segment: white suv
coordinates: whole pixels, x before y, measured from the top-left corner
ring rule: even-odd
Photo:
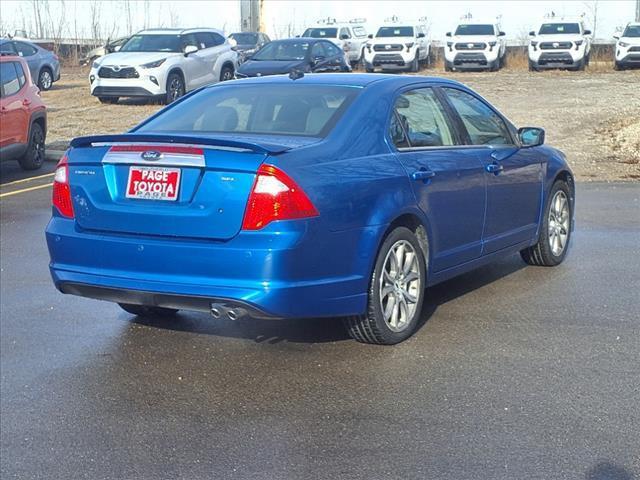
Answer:
[[[430,42],[427,37],[427,30],[426,25],[394,22],[380,27],[375,35],[369,35],[370,40],[366,44],[364,54],[366,72],[373,72],[377,68],[384,70],[408,70],[414,72],[418,72],[420,63],[428,64],[430,57]]]
[[[584,28],[583,20],[552,19],[541,24],[537,30],[530,32],[531,40],[528,48],[529,62],[529,71],[535,71],[545,68],[569,68],[575,70],[583,70],[589,62],[591,43],[591,31]]]
[[[321,38],[329,40],[335,44],[344,51],[349,62],[353,65],[355,65],[362,61],[363,56],[364,46],[368,40],[367,31],[364,25],[365,19],[354,19],[347,22],[336,22],[335,19],[328,19],[317,24],[316,26],[308,28],[304,31],[302,37],[315,38]]]
[[[488,23],[480,23],[468,21],[458,25],[454,32],[447,32],[447,38],[445,50],[445,71],[469,69],[487,69],[491,71],[499,70],[504,64],[506,49],[505,33],[501,31],[498,24]]]
[[[102,103],[116,103],[120,97],[161,97],[167,104],[172,102],[187,92],[207,84],[233,79],[237,65],[237,55],[221,30],[212,29],[154,29],[145,30],[133,35],[117,52],[106,55],[93,62],[89,77],[92,95],[98,97]]]
[[[621,36],[613,36],[617,40],[616,44],[614,69],[619,70],[624,68],[633,66],[640,67],[640,22],[634,22],[627,25]]]

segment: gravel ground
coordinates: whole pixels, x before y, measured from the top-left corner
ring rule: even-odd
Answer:
[[[540,126],[546,129],[548,143],[561,149],[566,153],[578,179],[584,181],[640,180],[640,98],[638,94],[640,83],[640,70],[619,72],[607,71],[567,72],[556,71],[533,73],[526,71],[509,69],[494,73],[444,73],[439,67],[421,72],[428,75],[446,76],[465,83],[476,90],[494,104],[518,126]],[[161,105],[127,98],[116,105],[101,105],[96,98],[90,96],[86,70],[66,69],[61,79],[51,90],[42,94],[49,108],[49,126],[48,139],[50,148],[62,148],[72,137],[91,134],[123,132],[159,109]]]

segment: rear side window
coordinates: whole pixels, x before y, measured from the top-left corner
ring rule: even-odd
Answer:
[[[6,53],[15,55],[16,51],[12,43],[13,42],[5,42],[1,44],[0,45],[0,53]]]
[[[391,138],[395,137],[401,142],[395,144],[399,149],[406,146],[417,147],[429,147],[450,146],[455,144],[453,131],[448,122],[444,109],[431,88],[422,88],[405,93],[399,96],[395,104],[396,119],[392,119],[391,126]],[[398,122],[405,134],[409,144],[406,145],[397,131],[398,126],[393,122]]]
[[[366,37],[367,35],[367,33],[364,27],[358,26],[357,27],[353,27],[353,32],[356,37]]]
[[[15,66],[15,62],[2,62],[0,65],[1,93],[2,97],[10,96],[15,94],[19,91],[21,87]]]
[[[25,73],[23,69],[22,64],[15,62],[11,62],[13,63],[16,70],[17,75],[20,89],[26,82]]]
[[[341,117],[360,90],[355,88],[311,85],[300,85],[293,88],[289,85],[265,84],[239,86],[226,86],[222,85],[208,88],[176,105],[139,128],[137,132],[174,132],[246,134],[295,135],[325,137]]]
[[[34,47],[26,43],[20,42],[15,42],[16,49],[19,55],[23,57],[27,57],[35,55],[37,53],[37,49]]]
[[[511,145],[513,142],[508,127],[504,121],[495,111],[482,101],[467,93],[456,89],[444,88],[449,100],[460,117],[465,127],[470,138],[471,144],[476,145]]]

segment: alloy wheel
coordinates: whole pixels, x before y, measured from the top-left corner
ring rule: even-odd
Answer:
[[[418,257],[412,245],[405,240],[398,240],[389,250],[384,261],[379,293],[380,305],[384,320],[390,329],[395,332],[402,332],[410,323],[416,310],[422,286]]]
[[[180,78],[176,76],[171,81],[169,88],[171,101],[174,101],[181,97],[184,93],[184,88],[182,82]]]
[[[551,202],[549,210],[548,227],[549,246],[553,255],[557,257],[561,255],[566,247],[570,225],[569,203],[566,195],[562,190],[558,190],[554,196]]]
[[[45,70],[41,73],[40,78],[40,85],[43,90],[47,90],[51,87],[52,83],[52,79],[51,75],[48,70]]]

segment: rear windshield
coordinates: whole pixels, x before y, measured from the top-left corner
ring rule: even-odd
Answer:
[[[306,60],[310,48],[309,42],[303,41],[287,41],[283,42],[276,41],[266,44],[250,59],[254,61],[287,61]]]
[[[180,36],[171,34],[172,35],[159,34],[161,35],[134,35],[123,45],[120,51],[125,52],[180,52],[182,47]]]
[[[377,31],[376,37],[414,37],[414,31],[413,27],[382,27]]]
[[[470,25],[472,24],[464,24],[458,26],[455,32],[455,36],[474,35],[493,35],[495,34],[493,25],[487,24],[482,25],[478,24]]]
[[[309,28],[303,33],[302,37],[319,38],[337,38],[337,28]]]
[[[255,45],[258,41],[258,35],[254,33],[234,33],[229,36],[236,41],[240,45]]]
[[[625,37],[633,37],[637,38],[640,37],[640,25],[631,25],[627,26],[622,36]]]
[[[263,84],[257,85],[220,85],[206,89],[182,101],[135,131],[149,133],[174,132],[252,134],[316,136],[325,137],[360,91],[356,88],[334,86],[279,84]]]
[[[580,34],[580,27],[578,23],[547,23],[542,25],[539,31],[540,35],[567,34]]]

